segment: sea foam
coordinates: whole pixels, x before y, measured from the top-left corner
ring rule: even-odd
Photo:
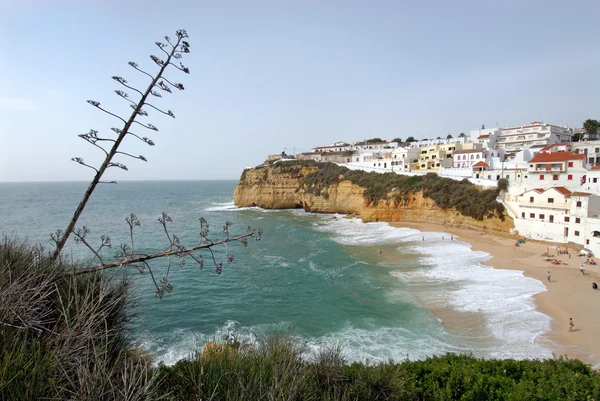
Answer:
[[[347,246],[362,245],[381,246],[398,243],[401,250],[417,254],[421,267],[408,270],[391,271],[392,276],[414,286],[419,286],[417,299],[425,300],[423,306],[431,308],[449,308],[461,312],[483,313],[487,334],[494,337],[488,342],[494,345],[485,350],[480,350],[483,356],[502,358],[544,358],[552,356],[551,350],[536,342],[538,337],[550,331],[551,318],[536,310],[533,295],[547,290],[540,281],[523,276],[523,271],[493,268],[484,263],[491,257],[488,253],[471,250],[471,246],[456,238],[452,241],[449,234],[441,232],[420,232],[414,229],[393,227],[386,223],[364,223],[357,219],[340,218],[322,226],[316,226],[317,230],[331,233],[334,241]],[[479,354],[478,350],[472,349],[474,353]],[[407,300],[406,293],[403,300]]]

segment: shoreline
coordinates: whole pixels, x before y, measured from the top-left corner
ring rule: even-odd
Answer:
[[[455,240],[470,244],[472,250],[489,253],[491,258],[485,263],[493,268],[522,271],[525,276],[539,280],[548,290],[534,295],[536,309],[551,318],[551,329],[539,340],[557,356],[565,356],[578,359],[595,367],[600,366],[600,343],[596,340],[600,334],[600,322],[596,322],[600,307],[598,303],[600,296],[600,290],[593,290],[590,285],[594,281],[600,284],[600,265],[584,265],[586,269],[584,277],[580,274],[579,267],[586,259],[577,258],[576,249],[569,249],[570,257],[566,254],[557,254],[557,248],[549,248],[555,244],[528,240],[516,248],[516,239],[461,228],[457,228],[431,223],[387,223],[392,226],[416,229],[423,232],[442,232],[453,235]],[[542,254],[549,250],[553,257],[568,264],[555,265],[545,260]],[[568,332],[568,322],[570,316],[575,323],[574,332]],[[551,271],[551,282],[547,281],[547,271]]]

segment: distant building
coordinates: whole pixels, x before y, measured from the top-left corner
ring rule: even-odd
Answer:
[[[354,151],[342,151],[332,152],[326,151],[328,152],[313,152],[301,153],[295,157],[299,160],[313,160],[319,162],[349,163],[352,159]]]
[[[572,142],[573,130],[568,127],[562,127],[542,122],[532,122],[532,124],[501,129],[501,132],[496,141],[496,146],[508,150],[516,150],[524,148],[528,148],[534,145],[548,145],[559,142]]]

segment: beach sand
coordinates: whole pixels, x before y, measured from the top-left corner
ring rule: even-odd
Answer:
[[[495,268],[518,270],[523,271],[526,276],[539,280],[546,286],[548,291],[537,294],[535,300],[538,310],[552,318],[551,331],[539,340],[553,351],[555,355],[578,359],[597,367],[600,363],[600,322],[596,321],[600,311],[600,290],[592,290],[592,282],[600,283],[600,265],[585,265],[585,276],[580,274],[580,266],[587,258],[580,259],[575,249],[569,248],[570,255],[558,254],[558,249],[551,247],[556,244],[528,240],[518,247],[514,246],[517,239],[505,238],[471,230],[455,228],[440,225],[424,223],[389,223],[395,227],[405,227],[417,229],[424,232],[442,232],[454,235],[454,240],[469,243],[474,250],[487,252],[493,257],[486,263]],[[568,263],[567,265],[554,265],[541,255],[549,250],[552,257]],[[569,332],[568,320],[572,317],[575,325],[573,332]],[[547,281],[547,271],[551,271],[551,282]],[[566,248],[561,244],[561,251]],[[447,322],[453,325],[458,322]],[[449,235],[445,238],[450,241]]]

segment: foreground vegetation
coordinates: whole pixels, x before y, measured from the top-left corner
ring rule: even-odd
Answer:
[[[319,163],[312,161],[288,161],[275,164],[271,167],[277,171],[295,176],[300,180],[300,190],[327,198],[329,186],[348,180],[365,189],[363,195],[369,199],[375,206],[382,200],[390,200],[398,204],[408,203],[410,194],[422,192],[424,196],[433,200],[437,206],[443,209],[454,209],[463,215],[479,220],[496,217],[502,220],[506,219],[504,208],[496,199],[501,189],[506,189],[508,182],[503,179],[499,180],[498,188],[481,190],[466,179],[459,181],[448,178],[441,177],[434,173],[430,173],[426,175],[412,176],[402,175],[391,172],[385,173],[367,172],[359,170],[351,170],[333,163]],[[301,171],[304,166],[313,166],[318,167],[318,171],[302,176]],[[247,174],[245,170],[241,178],[242,182]]]
[[[289,336],[275,335],[253,346],[238,344],[206,346],[204,352],[170,366],[151,367],[150,361],[137,352],[129,329],[134,303],[127,278],[112,278],[107,275],[72,276],[72,266],[63,266],[46,255],[41,249],[5,239],[0,245],[0,400],[66,399],[91,400],[149,400],[162,399],[185,400],[530,400],[600,400],[600,374],[578,360],[556,359],[540,361],[484,360],[465,355],[446,355],[421,361],[387,362],[374,364],[348,363],[341,348],[324,349],[316,355],[307,355],[300,342]]]

